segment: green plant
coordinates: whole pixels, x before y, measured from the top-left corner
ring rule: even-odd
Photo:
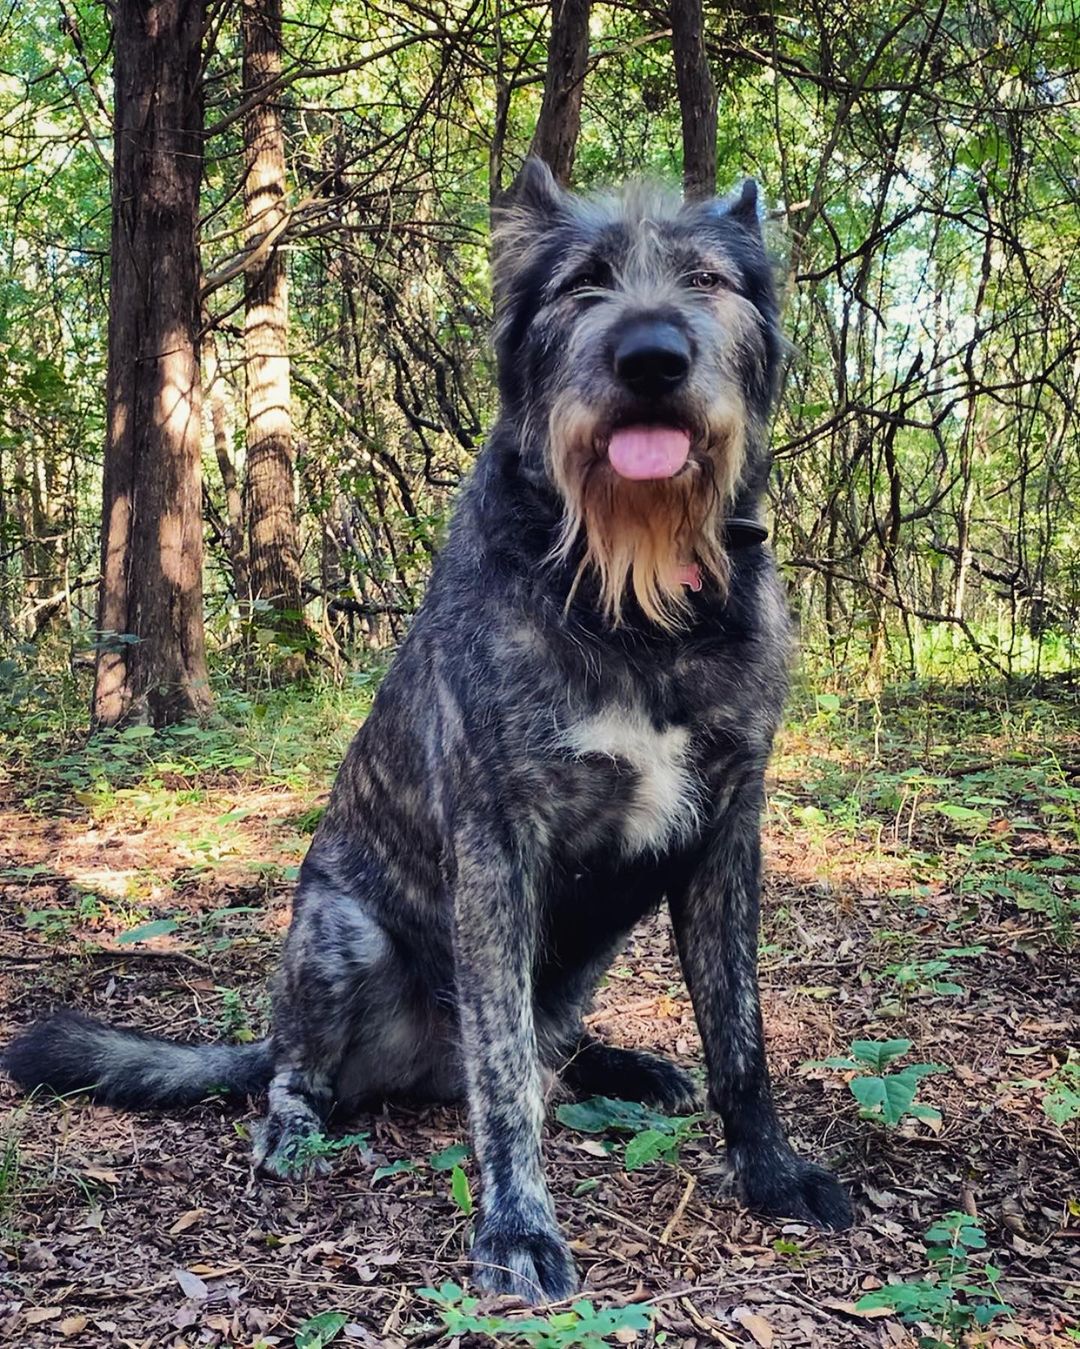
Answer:
[[[319,1132],[312,1132],[296,1140],[291,1149],[289,1170],[293,1172],[300,1172],[311,1163],[335,1156],[352,1148],[362,1149],[367,1145],[368,1137],[367,1133],[348,1134],[332,1139]]]
[[[217,1027],[223,1037],[242,1043],[250,1043],[256,1038],[239,989],[217,986],[216,990],[221,996],[221,1006],[217,1020]]]
[[[997,1316],[1011,1314],[1012,1308],[1000,1301],[996,1288],[1001,1272],[991,1264],[983,1264],[977,1272],[972,1266],[972,1253],[986,1249],[985,1235],[978,1223],[963,1212],[951,1212],[930,1226],[924,1237],[930,1272],[926,1278],[886,1286],[860,1298],[855,1307],[862,1312],[885,1307],[897,1313],[905,1324],[929,1328],[917,1338],[920,1349],[950,1349],[961,1344],[968,1329],[984,1328]]]
[[[455,1337],[470,1334],[484,1335],[502,1345],[525,1346],[529,1349],[601,1349],[609,1337],[625,1331],[641,1331],[649,1329],[652,1319],[652,1309],[642,1304],[597,1310],[591,1301],[579,1300],[568,1311],[552,1313],[545,1317],[527,1314],[507,1314],[475,1315],[480,1299],[465,1296],[460,1286],[452,1282],[445,1282],[437,1289],[426,1287],[418,1290],[420,1296],[434,1303],[449,1335]]]
[[[326,1311],[310,1317],[299,1327],[294,1338],[295,1349],[322,1349],[333,1341],[349,1320],[344,1313],[333,1311]]]
[[[889,1128],[896,1127],[907,1116],[926,1121],[941,1121],[940,1111],[915,1100],[920,1081],[928,1075],[949,1071],[944,1065],[925,1063],[910,1064],[897,1072],[884,1072],[889,1065],[905,1055],[912,1048],[912,1042],[903,1038],[881,1042],[871,1041],[853,1041],[848,1056],[825,1059],[823,1066],[857,1073],[850,1081],[848,1086],[860,1105],[859,1117],[880,1122]]]
[[[19,1201],[19,1185],[21,1164],[18,1133],[22,1120],[22,1111],[13,1114],[0,1142],[0,1236],[7,1237],[13,1234],[13,1224]]]
[[[594,1097],[583,1102],[557,1107],[556,1116],[560,1123],[579,1132],[590,1133],[616,1132],[632,1134],[625,1146],[624,1163],[629,1172],[657,1160],[675,1163],[684,1144],[703,1135],[697,1126],[703,1118],[700,1114],[678,1117],[663,1115],[641,1104],[603,1097]]]
[[[964,985],[942,977],[953,974],[953,962],[957,959],[974,957],[985,953],[987,948],[982,945],[952,947],[942,950],[939,957],[922,961],[909,961],[887,965],[882,972],[883,977],[892,978],[902,993],[917,994],[931,993],[941,996],[956,996],[964,993]]]
[[[1051,1121],[1061,1127],[1080,1119],[1080,1058],[1070,1056],[1069,1060],[1061,1065],[1045,1084],[1046,1090],[1042,1103],[1044,1112]]]

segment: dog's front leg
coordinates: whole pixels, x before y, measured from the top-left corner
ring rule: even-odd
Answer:
[[[530,1302],[560,1299],[578,1286],[573,1260],[559,1231],[542,1167],[541,1136],[544,1108],[533,1008],[533,972],[538,923],[536,872],[499,830],[478,823],[458,831],[455,841],[455,967],[472,1135],[482,1181],[481,1211],[472,1253],[475,1280],[490,1291],[515,1293]]]
[[[671,907],[683,970],[690,991],[706,1055],[710,1103],[722,1117],[729,1154],[743,1198],[753,1210],[839,1229],[851,1225],[853,1209],[843,1188],[828,1171],[796,1156],[775,1111],[766,1061],[757,977],[757,956],[761,862],[760,818],[763,793],[760,770],[753,769],[717,823],[703,859],[684,893],[671,897]]]

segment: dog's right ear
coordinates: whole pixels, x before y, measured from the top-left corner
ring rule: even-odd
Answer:
[[[563,213],[565,203],[564,194],[547,164],[537,156],[531,154],[524,162],[519,172],[505,196],[502,205],[507,208],[529,214],[537,221],[552,220]]]

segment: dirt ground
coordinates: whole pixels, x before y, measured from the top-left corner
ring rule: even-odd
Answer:
[[[976,937],[946,931],[955,908],[947,885],[930,886],[914,910],[902,832],[871,849],[858,835],[839,845],[774,816],[768,831],[767,923],[762,952],[763,992],[774,1079],[796,1148],[833,1166],[853,1188],[859,1223],[841,1236],[758,1220],[732,1198],[718,1127],[684,1147],[676,1166],[661,1162],[631,1173],[593,1139],[550,1120],[544,1144],[558,1211],[595,1304],[653,1303],[653,1331],[620,1341],[674,1345],[904,1346],[917,1340],[894,1316],[857,1312],[856,1299],[889,1279],[925,1276],[924,1231],[935,1218],[958,1208],[978,1217],[1001,1274],[1001,1296],[1014,1310],[974,1344],[1067,1345],[1080,1321],[1080,1171],[1076,1125],[1053,1126],[1037,1091],[1076,1040],[1077,956],[1061,944],[1032,939],[1029,917],[1004,905],[982,916],[976,938],[988,951],[969,967],[962,996],[882,998],[882,933],[907,932],[906,959]],[[17,1345],[289,1345],[311,1315],[334,1309],[348,1317],[338,1341],[368,1346],[448,1343],[419,1287],[467,1278],[469,1222],[450,1194],[450,1176],[427,1159],[467,1136],[459,1110],[391,1108],[350,1125],[368,1138],[340,1155],[331,1177],[303,1184],[271,1183],[253,1177],[246,1132],[259,1111],[211,1103],[175,1116],[118,1113],[80,1101],[24,1103],[0,1082],[0,1119],[9,1144],[0,1151],[0,1338]],[[302,857],[310,795],[236,780],[193,793],[166,784],[144,803],[131,799],[111,813],[71,803],[30,810],[10,782],[0,802],[0,1041],[42,1009],[60,1002],[157,1033],[195,1039],[260,1030],[266,1011],[264,988],[288,914],[290,868]],[[592,1027],[614,1042],[664,1051],[697,1066],[701,1050],[663,916],[643,928],[598,995]],[[844,1073],[805,1065],[845,1051],[851,1039],[911,1038],[915,1056],[950,1070],[924,1080],[921,1098],[942,1110],[940,1129],[912,1121],[891,1132],[860,1119]],[[123,928],[167,914],[182,916],[175,932],[134,946],[116,945]],[[406,1159],[417,1167],[373,1180],[375,1168]]]

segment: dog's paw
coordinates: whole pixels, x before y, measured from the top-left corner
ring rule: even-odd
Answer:
[[[556,1228],[514,1228],[492,1223],[481,1223],[471,1251],[473,1279],[477,1286],[488,1292],[514,1295],[531,1304],[555,1301],[571,1296],[579,1286],[576,1268],[567,1244]]]
[[[329,1174],[332,1168],[326,1157],[318,1154],[313,1145],[323,1137],[317,1128],[299,1127],[292,1121],[271,1116],[252,1127],[253,1158],[256,1169],[265,1176],[285,1180],[301,1180],[312,1179]]]
[[[689,1114],[701,1109],[703,1102],[701,1090],[690,1074],[662,1056],[637,1050],[623,1049],[592,1042],[571,1059],[563,1070],[563,1076],[569,1086],[579,1093],[606,1096],[644,1104],[668,1114]]]
[[[635,1100],[670,1115],[693,1114],[704,1106],[703,1094],[698,1084],[688,1072],[660,1056],[640,1054],[641,1064],[630,1084],[637,1092],[632,1095],[622,1094],[622,1099]]]
[[[745,1203],[753,1212],[801,1221],[832,1230],[845,1230],[854,1222],[854,1211],[846,1190],[828,1170],[799,1158],[793,1151],[756,1153],[735,1158],[739,1188]]]

